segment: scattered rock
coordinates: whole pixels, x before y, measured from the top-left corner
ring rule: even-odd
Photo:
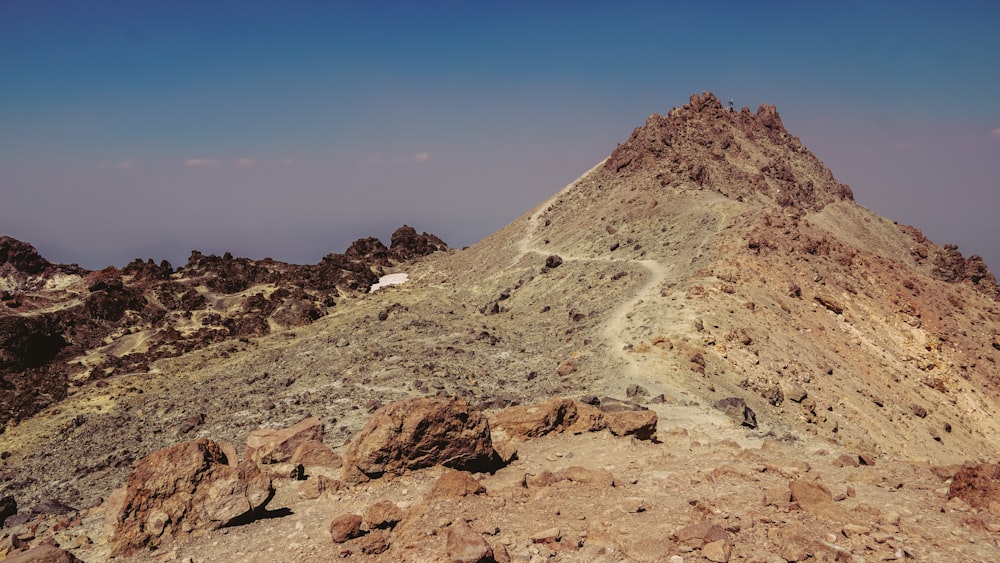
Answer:
[[[641,440],[655,440],[658,418],[656,412],[651,410],[637,410],[605,413],[605,419],[612,434],[616,436],[633,436]]]
[[[492,561],[494,557],[494,553],[488,542],[481,536],[473,531],[465,522],[457,522],[448,528],[446,544],[447,560],[453,563],[486,563]]]
[[[737,397],[730,397],[718,401],[713,405],[716,409],[720,410],[730,418],[744,426],[753,429],[757,428],[757,421],[755,413],[746,403],[744,399]]]
[[[2,528],[6,519],[11,516],[17,513],[18,508],[15,498],[12,496],[7,496],[0,498],[0,528]]]
[[[719,563],[725,563],[729,561],[732,553],[732,545],[727,539],[720,539],[705,544],[701,550],[701,555],[711,561]]]
[[[629,398],[643,397],[647,397],[649,394],[648,390],[641,386],[636,384],[632,384],[627,387],[626,392],[626,396]]]
[[[563,259],[557,255],[551,255],[546,258],[545,265],[546,268],[551,269],[557,268],[559,266],[563,263]]]
[[[980,464],[962,468],[954,474],[948,493],[948,499],[958,498],[975,508],[988,508],[995,503],[1000,504],[1000,464]]]
[[[364,522],[369,530],[382,529],[390,529],[396,526],[403,518],[403,512],[396,504],[390,501],[381,501],[369,507],[364,514]]]
[[[427,498],[431,500],[454,498],[461,498],[470,495],[478,495],[486,492],[485,487],[468,473],[448,468],[445,468],[443,473],[437,480],[433,488]]]
[[[355,483],[378,477],[386,473],[400,474],[404,471],[439,465],[470,471],[488,471],[496,466],[496,453],[493,448],[488,420],[481,412],[470,407],[465,400],[435,397],[410,399],[389,404],[375,412],[363,428],[346,446],[343,456],[343,480],[348,483]]]
[[[310,417],[288,428],[282,429],[260,429],[250,432],[246,440],[247,449],[245,454],[247,458],[258,464],[269,464],[290,462],[298,447],[304,443],[310,441],[322,443],[324,433],[323,422],[318,417]]]
[[[171,538],[186,535],[196,531],[213,530],[250,515],[263,508],[275,492],[270,481],[250,459],[233,468],[217,443],[204,438],[195,441],[186,442],[155,452],[139,461],[128,478],[121,512],[117,515],[111,551],[113,556],[126,556],[145,548],[154,548]]]
[[[674,542],[686,547],[697,549],[704,547],[707,544],[718,541],[729,541],[729,534],[722,526],[708,522],[701,522],[701,523],[690,525],[672,534],[669,538]]]
[[[4,563],[83,563],[83,561],[75,556],[70,552],[51,545],[41,545],[31,549],[11,555],[4,559]]]
[[[332,541],[339,544],[358,537],[362,535],[362,524],[363,520],[362,516],[355,514],[344,514],[334,518],[331,522],[329,528]]]

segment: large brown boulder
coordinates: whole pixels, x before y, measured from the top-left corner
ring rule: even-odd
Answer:
[[[379,477],[386,473],[400,474],[405,471],[440,465],[462,470],[481,471],[492,469],[495,465],[495,456],[488,421],[481,412],[471,407],[464,400],[451,398],[417,398],[388,404],[375,412],[364,427],[346,447],[343,456],[343,480],[348,483],[355,483]]]
[[[563,398],[553,398],[541,403],[530,405],[509,407],[489,416],[491,430],[494,436],[518,441],[522,441],[529,438],[540,437],[552,432],[563,431],[573,424],[577,418],[577,407],[571,399]]]
[[[111,552],[112,556],[126,556],[148,547],[156,547],[170,540],[196,531],[213,530],[247,517],[264,508],[274,492],[269,478],[250,460],[245,460],[236,467],[230,466],[227,458],[218,444],[205,438],[183,443],[153,453],[139,461],[128,478],[124,501],[115,526]]]

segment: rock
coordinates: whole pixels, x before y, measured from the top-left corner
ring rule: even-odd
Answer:
[[[628,411],[605,413],[605,419],[612,434],[616,436],[634,436],[641,440],[654,440],[658,419],[656,412],[651,410],[638,410],[634,411]]]
[[[670,535],[671,540],[683,546],[696,549],[704,547],[706,544],[718,541],[729,541],[729,535],[723,527],[719,525],[706,522],[690,525]]]
[[[386,473],[400,474],[404,471],[439,465],[470,471],[487,471],[496,467],[496,454],[492,446],[489,424],[481,412],[470,407],[465,400],[433,397],[412,399],[391,403],[377,410],[362,429],[346,446],[343,456],[343,480],[347,483],[356,483],[381,476]]]
[[[275,493],[270,481],[252,461],[246,460],[237,467],[230,466],[220,447],[213,440],[203,439],[182,443],[153,453],[138,461],[128,478],[121,512],[117,516],[111,551],[112,556],[126,556],[148,547],[154,548],[171,538],[186,535],[196,531],[213,530],[249,516],[262,509]]]
[[[559,364],[556,371],[559,376],[565,377],[577,371],[578,367],[576,362],[571,359],[567,359]]]
[[[599,402],[598,407],[600,411],[606,414],[609,413],[629,411],[647,410],[647,408],[635,402],[622,400],[610,397],[602,397]]]
[[[18,509],[16,501],[13,496],[7,496],[0,498],[0,528],[2,528],[6,519],[10,516],[16,514]]]
[[[628,398],[643,397],[649,396],[648,390],[641,386],[634,384],[627,386],[626,395]]]
[[[557,255],[551,255],[546,258],[545,267],[549,269],[553,269],[559,267],[563,263],[563,259]]]
[[[809,556],[809,552],[807,548],[807,543],[801,539],[796,537],[785,541],[780,548],[780,557],[786,561],[791,562],[796,562],[806,560]]]
[[[797,503],[804,511],[833,521],[846,522],[853,520],[845,510],[834,504],[833,496],[828,487],[818,480],[797,479],[790,482],[789,487],[793,501]]]
[[[586,468],[578,466],[573,466],[567,468],[561,472],[563,476],[570,481],[602,487],[611,487],[615,486],[615,479],[612,473],[606,469],[598,468]]]
[[[321,441],[315,440],[308,440],[299,444],[291,456],[290,463],[304,466],[308,470],[314,468],[340,469],[343,465],[341,456],[337,454],[328,446]]]
[[[494,554],[489,544],[483,537],[476,533],[464,522],[457,522],[448,528],[446,546],[447,560],[453,563],[485,563],[493,560]]]
[[[718,401],[714,404],[714,408],[720,410],[729,417],[742,425],[752,429],[757,428],[757,420],[754,412],[746,403],[744,399],[737,397],[730,397]]]
[[[333,543],[343,543],[359,536],[362,535],[362,524],[363,520],[362,516],[355,514],[344,514],[334,518],[330,523],[329,530]]]
[[[435,483],[433,488],[427,497],[430,500],[457,498],[461,498],[466,496],[482,494],[486,492],[485,487],[468,473],[448,468],[445,468],[442,474]]]
[[[299,496],[305,499],[314,500],[318,498],[328,491],[336,491],[341,489],[341,482],[325,475],[314,475],[299,484]]]
[[[248,436],[246,442],[247,448],[245,457],[259,464],[268,464],[289,462],[299,446],[308,441],[316,441],[322,443],[324,432],[322,421],[316,417],[310,417],[288,428],[282,429],[260,429],[252,431]]]
[[[955,473],[948,491],[948,499],[959,498],[966,502],[971,507],[981,509],[988,509],[992,503],[1000,503],[1000,465],[994,464],[980,464],[963,467]]]
[[[719,563],[725,563],[729,561],[732,551],[732,546],[728,540],[724,539],[720,539],[705,544],[701,550],[701,555],[711,561]]]
[[[859,462],[856,456],[852,456],[847,454],[842,454],[836,458],[831,462],[833,466],[842,467],[859,467]]]
[[[520,442],[530,438],[540,437],[552,432],[563,431],[575,422],[577,418],[577,406],[571,399],[561,398],[554,398],[544,402],[531,405],[510,407],[488,416],[490,428],[495,442],[506,441]]]
[[[31,514],[59,515],[63,515],[78,512],[78,510],[59,501],[53,500],[47,500],[35,505],[31,510]]]
[[[603,412],[598,408],[582,402],[576,404],[577,415],[576,420],[565,430],[574,434],[578,434],[590,432],[596,432],[607,428],[607,421]]]
[[[545,487],[567,479],[561,472],[554,472],[546,469],[537,474],[526,474],[524,478],[524,486],[531,489]]]
[[[387,530],[376,530],[363,536],[356,541],[354,547],[363,554],[368,555],[375,555],[383,553],[389,549],[390,545],[390,532]]]
[[[559,542],[562,537],[561,530],[557,527],[553,527],[531,535],[530,538],[531,542],[537,544],[553,545]]]
[[[781,384],[781,389],[784,397],[796,403],[800,403],[808,397],[808,394],[805,389],[793,382],[786,382]]]
[[[403,512],[396,504],[390,501],[381,501],[369,507],[364,514],[364,522],[369,530],[382,529],[390,529],[396,526],[403,518]]]
[[[4,563],[83,563],[83,560],[76,557],[70,552],[51,545],[41,545],[31,549],[11,555],[4,559]]]

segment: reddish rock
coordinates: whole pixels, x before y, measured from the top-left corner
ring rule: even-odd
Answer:
[[[323,442],[315,440],[308,440],[300,444],[296,448],[290,460],[290,463],[303,465],[307,471],[312,468],[317,468],[338,469],[342,467],[342,458]]]
[[[333,543],[342,543],[358,537],[362,534],[362,524],[363,520],[362,516],[355,514],[343,514],[333,519],[330,524],[329,529]]]
[[[636,411],[628,411],[605,413],[605,417],[608,427],[614,436],[634,436],[641,440],[654,440],[658,419],[656,412],[651,410],[638,410]]]
[[[381,501],[369,507],[364,514],[364,522],[369,530],[394,528],[403,518],[403,512],[396,504],[390,501]]]
[[[545,435],[552,432],[563,431],[573,424],[577,418],[577,407],[573,400],[562,398],[554,398],[544,402],[531,405],[509,407],[496,413],[488,415],[491,431],[496,441],[508,440],[519,441]]]
[[[591,485],[599,487],[611,487],[615,486],[615,479],[612,473],[606,469],[598,468],[586,468],[578,466],[571,466],[560,472],[565,478],[573,482]]]
[[[994,464],[982,464],[962,468],[956,472],[952,479],[948,494],[948,499],[959,498],[974,508],[987,509],[994,503],[1000,504],[1000,465]]]
[[[454,498],[460,498],[471,495],[478,495],[486,492],[485,487],[468,473],[448,468],[445,468],[443,474],[439,477],[427,498],[430,500]]]
[[[290,462],[298,447],[306,442],[322,442],[324,431],[322,421],[317,417],[310,417],[288,428],[282,429],[260,429],[252,431],[246,439],[246,457],[256,463],[261,464],[268,464]]]
[[[464,522],[457,522],[448,528],[447,541],[446,540],[447,561],[454,563],[485,563],[493,561],[493,551],[488,543],[483,537],[476,533]]]
[[[801,509],[814,515],[835,521],[844,522],[849,522],[854,519],[843,509],[835,505],[832,494],[828,487],[818,480],[797,479],[790,482],[789,487],[793,501],[797,503]]]
[[[346,447],[343,456],[343,480],[348,483],[356,483],[388,473],[400,474],[404,471],[439,465],[465,470],[482,471],[494,468],[496,455],[493,448],[488,421],[481,412],[470,407],[464,400],[449,398],[419,398],[391,403],[375,412],[364,427]]]
[[[70,552],[58,548],[50,545],[41,545],[25,551],[13,554],[3,559],[4,563],[83,563],[83,560],[76,557]]]
[[[700,548],[711,542],[720,541],[729,541],[729,534],[722,526],[708,522],[703,522],[687,526],[676,532],[670,536],[671,540],[683,546],[693,548]]]
[[[179,444],[153,453],[139,461],[129,476],[121,512],[117,516],[111,552],[115,556],[126,556],[148,547],[155,548],[171,538],[186,535],[196,531],[213,530],[250,515],[264,507],[274,493],[270,480],[248,459],[236,467],[231,467],[218,444],[205,438]]]
[[[575,421],[565,430],[572,433],[579,434],[589,432],[596,432],[607,428],[607,421],[603,412],[598,408],[581,402],[576,403],[577,416]]]

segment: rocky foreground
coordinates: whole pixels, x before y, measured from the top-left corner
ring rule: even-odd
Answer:
[[[80,510],[63,505],[37,506],[29,512],[5,507],[0,557],[7,561],[321,561],[344,558],[378,561],[762,561],[992,560],[1000,545],[1000,484],[997,466],[936,467],[879,460],[869,453],[779,441],[751,433],[745,424],[690,407],[652,403],[650,407],[608,398],[583,402],[561,399],[484,413],[455,398],[421,398],[390,404],[376,411],[358,434],[337,453],[323,443],[324,424],[314,417],[286,429],[251,432],[240,457],[233,444],[202,438],[160,450],[137,462],[125,485],[97,506]]]

